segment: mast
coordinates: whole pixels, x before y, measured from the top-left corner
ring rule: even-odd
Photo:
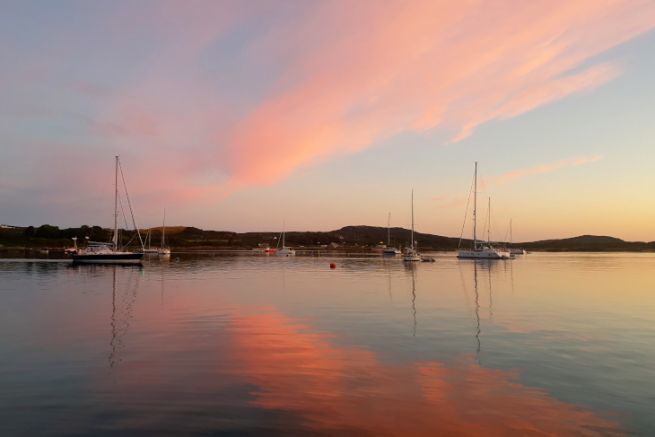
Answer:
[[[283,224],[283,228],[282,239],[282,247],[284,250],[285,246],[285,231],[286,227],[284,222]]]
[[[162,225],[162,233],[161,244],[161,248],[164,249],[165,247],[165,219],[166,213],[164,208],[163,222]]]
[[[491,199],[489,196],[488,201],[488,217],[487,238],[487,242],[489,246],[491,244],[490,240],[490,236],[491,216]]]
[[[117,154],[115,157],[115,192],[114,201],[115,199],[114,206],[114,231],[112,240],[113,244],[114,251],[118,251],[118,175],[119,157]]]
[[[412,224],[411,235],[411,249],[414,250],[414,223],[414,204],[413,189],[412,187],[411,196],[411,220]]]
[[[512,229],[512,220],[510,217],[509,232],[509,236],[510,242],[509,240],[510,247],[511,245],[513,240]]]
[[[477,172],[478,164],[476,160],[475,164],[474,177],[474,196],[473,219],[473,249],[476,250],[477,248]]]
[[[387,232],[388,236],[387,241],[387,246],[390,247],[390,222],[391,214],[389,211],[388,216],[388,228]]]

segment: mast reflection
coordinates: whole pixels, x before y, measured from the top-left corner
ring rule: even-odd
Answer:
[[[124,266],[111,266],[112,272],[112,311],[110,319],[111,336],[110,343],[110,351],[108,355],[108,363],[110,368],[113,368],[121,362],[122,358],[120,354],[124,346],[124,340],[126,336],[133,318],[133,309],[136,299],[139,282],[139,275],[136,275],[136,280],[133,280],[133,274],[134,268]],[[130,268],[130,273],[127,284],[124,288],[125,292],[121,293],[120,289],[117,285],[117,268],[125,269]]]
[[[476,328],[475,327],[476,350],[476,360],[479,364],[480,360],[481,342],[480,337],[481,333],[480,318],[479,312],[480,308],[479,298],[478,281],[477,262],[473,262],[474,270],[474,292]]]
[[[413,321],[412,336],[415,337],[417,330],[417,321],[416,298],[416,268],[415,264],[411,263],[404,263],[406,269],[411,270],[411,278],[412,282],[411,289],[411,309]]]

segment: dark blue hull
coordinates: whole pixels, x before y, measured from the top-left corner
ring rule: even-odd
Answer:
[[[143,257],[143,253],[121,253],[119,254],[87,254],[73,255],[73,262],[76,263],[99,264],[140,264]]]

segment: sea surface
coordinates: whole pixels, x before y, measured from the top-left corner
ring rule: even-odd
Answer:
[[[174,254],[169,258],[147,260],[142,267],[76,266],[53,260],[0,259],[0,435],[204,435],[454,435],[545,434],[562,435],[655,435],[655,254],[532,254],[508,261],[475,262],[456,259],[454,253],[436,253],[436,262],[406,265],[399,259],[330,256],[285,258],[248,255]]]

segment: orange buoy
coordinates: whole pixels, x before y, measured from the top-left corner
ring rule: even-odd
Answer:
[[[330,263],[330,267],[331,269],[335,269],[336,267],[336,263]]]

